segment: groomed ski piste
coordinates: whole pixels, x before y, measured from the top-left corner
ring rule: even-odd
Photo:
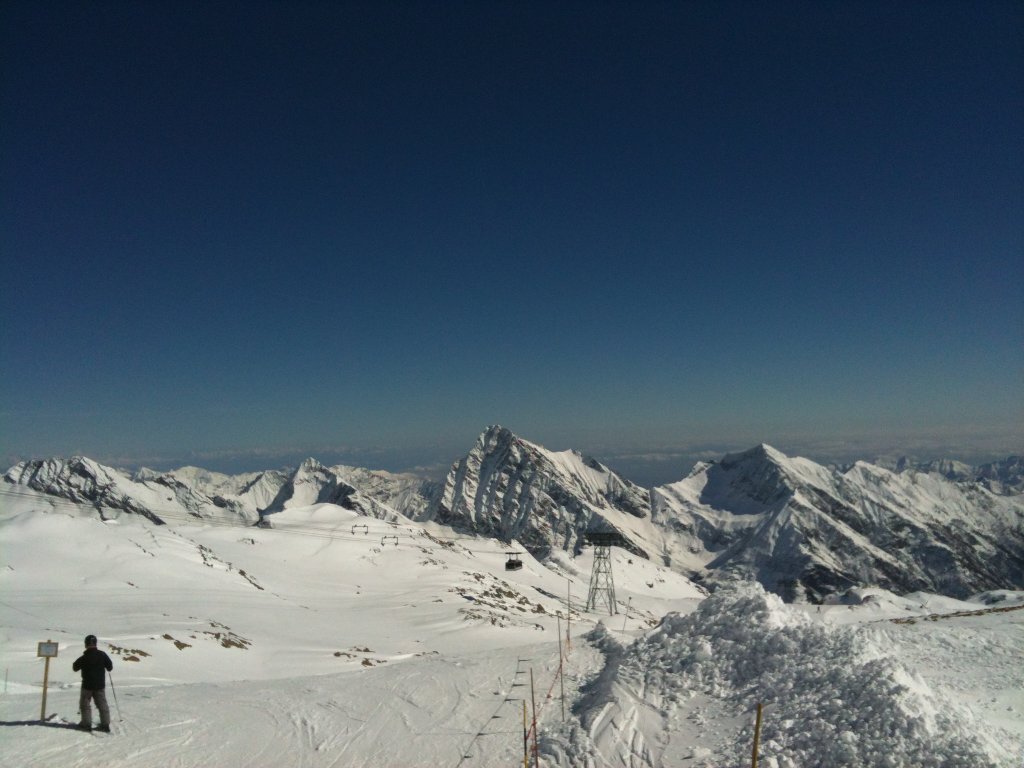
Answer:
[[[680,575],[613,547],[612,563],[619,614],[585,610],[593,553],[574,558],[559,552],[545,565],[523,553],[521,570],[506,571],[503,543],[460,535],[440,526],[382,522],[329,504],[296,508],[274,515],[270,530],[175,518],[162,527],[138,516],[111,513],[27,493],[0,498],[0,663],[6,675],[0,711],[3,764],[13,766],[199,767],[523,766],[525,726],[530,763],[548,766],[749,766],[757,703],[764,705],[758,765],[767,768],[827,766],[1021,766],[1024,751],[1024,592],[993,592],[964,601],[924,594],[896,596],[879,589],[860,589],[845,604],[789,606],[751,582],[726,585],[709,595]],[[79,681],[71,666],[90,632],[113,660],[112,735],[91,735],[65,726],[76,721]],[[40,721],[44,661],[35,656],[39,641],[59,642],[59,657],[51,660],[45,721]]]

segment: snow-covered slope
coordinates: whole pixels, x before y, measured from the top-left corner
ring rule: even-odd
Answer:
[[[550,737],[550,748],[568,765],[575,754],[615,755],[618,765],[702,767],[750,764],[754,713],[759,702],[764,708],[758,764],[775,768],[814,766],[1013,766],[1020,756],[1018,736],[1000,726],[1007,711],[1015,712],[1013,691],[1002,692],[998,676],[1018,677],[1009,656],[1024,649],[1020,620],[1007,628],[1005,614],[973,614],[961,623],[938,616],[931,621],[949,624],[922,634],[914,618],[874,625],[832,623],[828,617],[787,606],[756,584],[738,583],[713,594],[689,615],[668,615],[658,628],[627,644],[601,626],[588,638],[603,652],[603,669],[584,686],[573,719]],[[971,680],[991,673],[988,690],[1001,693],[984,702],[963,683],[964,666],[971,667],[971,643],[982,637]]]
[[[230,498],[238,501],[247,509],[257,513],[268,508],[286,484],[293,472],[289,470],[272,470],[234,475],[225,475],[194,467],[185,467],[162,474],[146,469],[140,470],[135,476],[143,475],[155,478],[166,476],[185,484],[212,498]]]
[[[715,573],[755,579],[789,600],[808,598],[815,601],[853,586],[875,584],[900,592],[924,590],[960,597],[990,589],[1024,587],[1024,497],[996,495],[978,483],[954,483],[935,473],[906,470],[896,473],[860,461],[845,472],[832,471],[809,460],[787,456],[764,444],[744,453],[727,455],[719,463],[699,466],[685,481],[652,490],[653,520],[676,534],[667,538],[667,558],[691,565],[697,559]]]
[[[760,766],[782,768],[823,764],[909,768],[921,765],[1017,768],[1024,745],[1023,593],[991,592],[970,603],[920,594],[898,597],[880,590],[861,590],[847,606],[785,606],[754,584],[721,591],[708,600],[682,576],[618,548],[612,552],[620,614],[588,613],[582,604],[593,556],[557,550],[547,566],[524,553],[521,571],[505,571],[502,541],[458,535],[435,523],[385,522],[333,504],[290,505],[274,515],[274,528],[190,517],[156,525],[145,516],[107,508],[101,521],[95,506],[23,488],[0,495],[0,664],[6,671],[0,710],[4,764],[28,768],[147,768],[245,765],[251,768],[365,766],[455,766],[482,768],[523,764],[523,708],[536,706],[540,765],[565,767],[618,765],[656,768],[737,765],[749,758],[753,702],[766,704]],[[68,727],[77,719],[78,679],[70,668],[86,633],[95,633],[115,664],[110,681],[113,734],[89,736]],[[39,719],[43,666],[35,645],[47,639],[59,644],[59,657],[50,665],[46,720]]]

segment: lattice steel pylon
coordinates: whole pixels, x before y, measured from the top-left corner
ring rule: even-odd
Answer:
[[[594,560],[589,587],[586,611],[590,611],[598,606],[599,602],[607,605],[610,615],[615,615],[617,612],[612,565],[610,557],[610,549],[613,544],[622,542],[618,534],[591,533],[587,535],[587,540],[595,546]]]

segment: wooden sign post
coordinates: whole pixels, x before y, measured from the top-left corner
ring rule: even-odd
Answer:
[[[58,656],[58,652],[59,644],[49,640],[45,642],[39,642],[37,646],[37,657],[45,657],[44,676],[42,694],[42,700],[40,720],[46,720],[46,706],[49,668],[50,659]]]

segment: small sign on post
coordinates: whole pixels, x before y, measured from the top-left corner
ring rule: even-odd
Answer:
[[[37,657],[53,658],[58,656],[59,644],[51,641],[44,642],[38,642]]]
[[[59,644],[50,640],[37,643],[37,657],[41,657],[45,658],[43,687],[42,692],[42,700],[40,721],[46,720],[46,707],[49,667],[50,659],[58,656]]]

